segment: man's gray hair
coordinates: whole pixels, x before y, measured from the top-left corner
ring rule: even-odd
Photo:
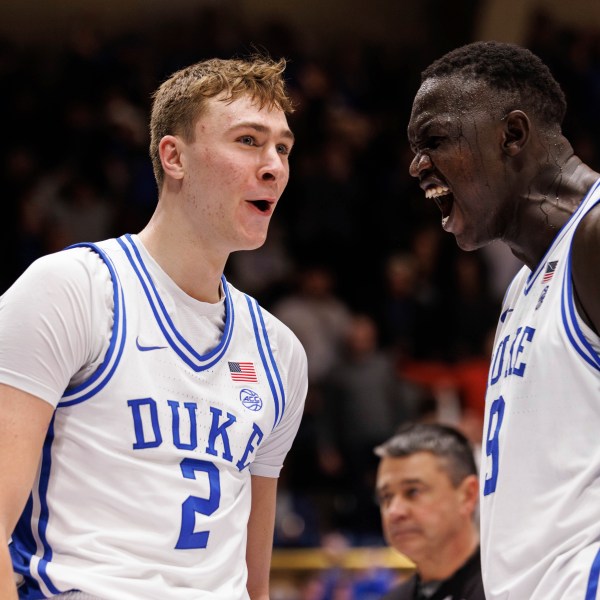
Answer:
[[[446,425],[425,423],[412,423],[402,427],[388,440],[374,449],[375,454],[381,458],[386,457],[396,458],[407,457],[420,452],[428,452],[440,458],[454,486],[458,486],[468,475],[477,475],[477,468],[471,443],[462,433],[455,429]]]

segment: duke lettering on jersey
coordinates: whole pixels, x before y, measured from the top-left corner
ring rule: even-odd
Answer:
[[[166,424],[161,425],[157,401],[151,398],[128,400],[133,420],[133,431],[135,440],[132,445],[133,450],[141,450],[160,447],[164,441],[163,434]],[[193,402],[180,403],[169,399],[167,403],[171,410],[171,439],[174,446],[182,450],[194,450],[198,447],[197,422],[197,413],[198,405]],[[221,458],[229,462],[234,462],[229,437],[229,428],[234,426],[237,421],[235,415],[228,413],[225,418],[220,408],[209,407],[211,415],[211,424],[208,435],[207,443],[204,452],[215,457],[219,455],[216,442],[220,439],[221,453]],[[264,436],[263,432],[257,424],[253,422],[252,429],[247,440],[243,454],[236,463],[236,467],[241,471],[249,465],[249,456],[256,451]],[[182,430],[187,431],[184,442]]]
[[[489,376],[488,399],[492,393],[494,397],[489,406],[489,414],[486,439],[484,447],[488,460],[485,475],[483,493],[485,497],[496,492],[498,478],[500,455],[500,432],[504,416],[506,402],[503,393],[502,382],[511,377],[524,378],[526,372],[528,357],[531,351],[536,329],[530,326],[520,326],[516,330],[501,338],[496,346],[492,359]],[[496,397],[499,392],[493,389],[497,383],[502,393]]]
[[[493,386],[502,378],[513,376],[523,377],[527,366],[526,359],[528,350],[534,337],[535,329],[529,326],[520,327],[514,332],[504,337],[497,345],[492,359],[489,377],[489,385]]]

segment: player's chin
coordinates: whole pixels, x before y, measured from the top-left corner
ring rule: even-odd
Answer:
[[[474,231],[465,229],[455,230],[457,231],[450,231],[455,235],[456,242],[460,249],[464,251],[474,251],[488,244],[490,240],[484,239]]]
[[[457,244],[461,250],[466,251],[472,251],[478,248],[470,242],[459,236],[454,235],[456,236],[455,237]]]
[[[246,234],[239,250],[255,250],[263,246],[266,241],[267,237],[267,228],[264,228],[264,230],[254,230],[246,233]]]

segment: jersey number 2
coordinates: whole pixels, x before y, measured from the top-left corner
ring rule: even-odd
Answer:
[[[208,498],[202,498],[190,495],[182,504],[182,518],[180,534],[175,549],[194,549],[207,547],[209,531],[195,531],[196,512],[209,517],[219,508],[221,494],[220,483],[220,477],[218,467],[211,462],[197,459],[185,458],[180,465],[183,477],[190,479],[196,479],[196,472],[205,472],[208,476],[210,491]]]
[[[502,395],[491,404],[488,426],[486,445],[486,455],[491,458],[491,471],[485,480],[483,494],[486,496],[495,492],[497,483],[499,462],[499,436],[504,414],[505,402]]]

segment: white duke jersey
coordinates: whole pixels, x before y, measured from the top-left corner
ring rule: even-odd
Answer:
[[[195,350],[194,341],[180,331],[166,308],[168,300],[150,275],[137,241],[129,235],[90,246],[107,264],[113,284],[114,314],[110,345],[102,363],[86,381],[67,389],[58,404],[48,432],[34,489],[12,538],[10,548],[15,570],[23,579],[19,598],[33,599],[49,597],[73,590],[111,600],[247,600],[246,531],[251,502],[251,474],[276,477],[299,426],[306,389],[306,357],[299,343],[289,329],[222,278],[226,314],[220,342],[204,355]]]
[[[600,201],[600,184],[598,180],[559,233],[534,272],[525,267],[517,274],[505,296],[495,341],[487,388],[481,475],[481,505],[482,571],[487,600],[596,600],[600,567],[600,339],[577,315],[571,272],[571,245],[577,226],[588,211]]]

